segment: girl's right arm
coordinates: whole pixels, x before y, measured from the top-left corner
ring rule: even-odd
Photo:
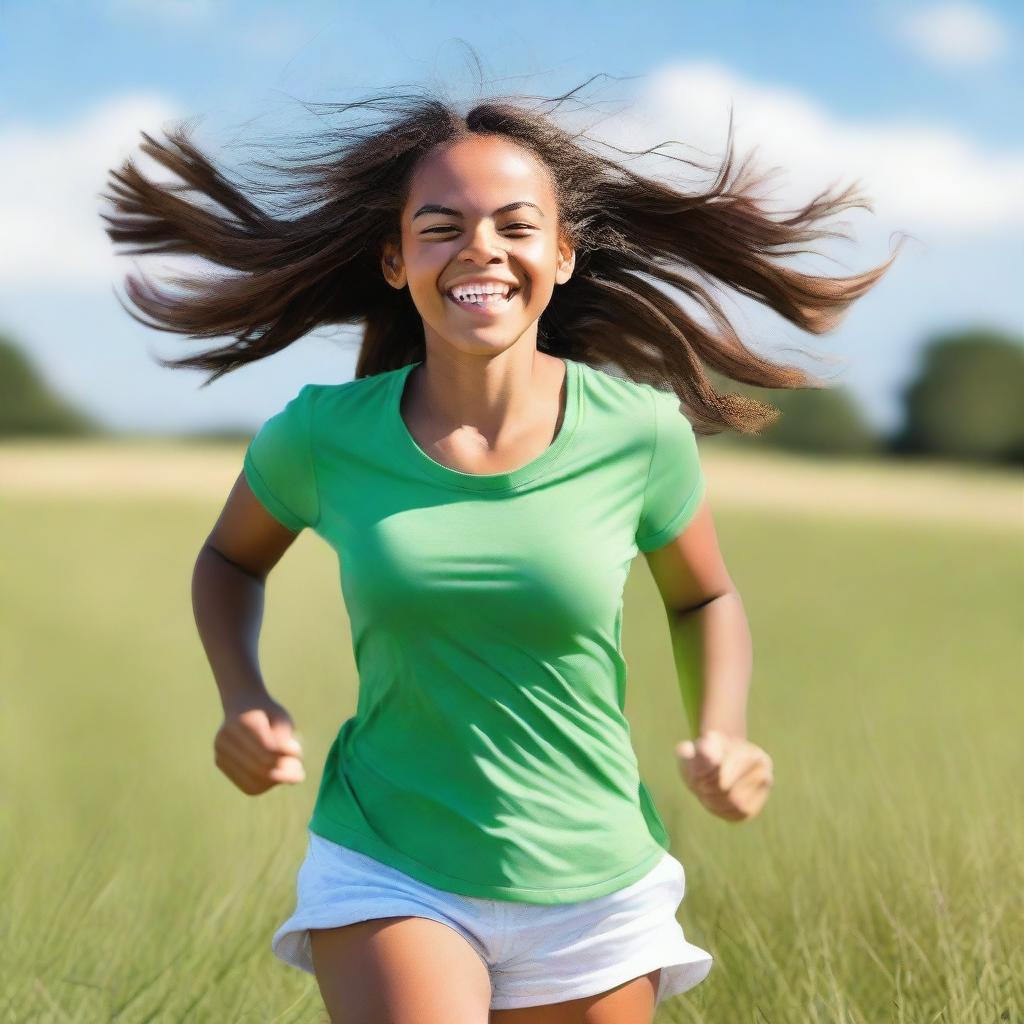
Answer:
[[[193,608],[197,627],[219,691],[224,718],[214,740],[215,764],[236,786],[248,795],[257,795],[282,782],[298,782],[304,779],[301,747],[293,734],[294,724],[286,709],[272,698],[266,688],[258,661],[258,640],[263,614],[266,577],[298,535],[269,514],[250,489],[243,472],[239,474],[221,513],[197,557],[192,580]]]

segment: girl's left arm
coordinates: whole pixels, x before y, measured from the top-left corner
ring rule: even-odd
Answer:
[[[747,706],[752,670],[752,645],[750,631],[741,597],[735,589],[730,589],[691,609],[667,609],[674,662],[679,687],[692,735],[696,737],[715,731],[737,739],[747,739]]]
[[[740,821],[755,816],[762,808],[774,779],[771,756],[747,739],[747,706],[752,670],[752,639],[743,603],[722,558],[709,505],[705,498],[680,534],[667,544],[644,554],[668,615],[675,670],[682,701],[694,740],[677,743],[676,750],[681,777],[709,811],[729,821]]]

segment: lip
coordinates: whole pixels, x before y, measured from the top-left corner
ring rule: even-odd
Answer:
[[[499,316],[508,309],[511,303],[519,294],[521,289],[515,285],[508,299],[503,300],[503,304],[492,307],[483,306],[479,307],[463,305],[453,299],[449,291],[444,291],[445,299],[461,312],[467,313],[471,315],[493,318]]]

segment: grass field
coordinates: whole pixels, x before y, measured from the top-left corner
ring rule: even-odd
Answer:
[[[687,734],[658,596],[640,556],[627,586],[624,644],[631,669],[627,712],[641,766],[688,876],[679,916],[688,937],[717,957],[707,981],[661,1007],[658,1022],[1021,1024],[1024,1019],[1024,557],[1020,476],[943,470],[921,475],[869,464],[821,467],[792,460],[710,456],[705,461],[720,540],[750,618],[755,654],[749,735],[775,758],[777,785],[762,817],[730,825],[705,813],[676,776],[671,746]],[[139,461],[137,447],[0,446],[0,872],[3,881],[0,1022],[326,1022],[314,980],[272,957],[269,937],[290,911],[321,763],[339,724],[354,711],[356,679],[334,555],[318,537],[306,531],[269,580],[261,659],[271,692],[290,709],[304,742],[308,779],[252,799],[241,794],[214,767],[211,742],[221,719],[216,690],[191,618],[190,579],[194,558],[240,465],[240,449],[159,446]]]

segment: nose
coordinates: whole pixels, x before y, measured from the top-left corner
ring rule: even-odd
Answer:
[[[476,229],[470,230],[468,241],[459,254],[459,260],[467,262],[475,262],[482,258],[484,262],[492,262],[496,259],[502,260],[504,252],[500,245],[501,237],[482,222]]]

